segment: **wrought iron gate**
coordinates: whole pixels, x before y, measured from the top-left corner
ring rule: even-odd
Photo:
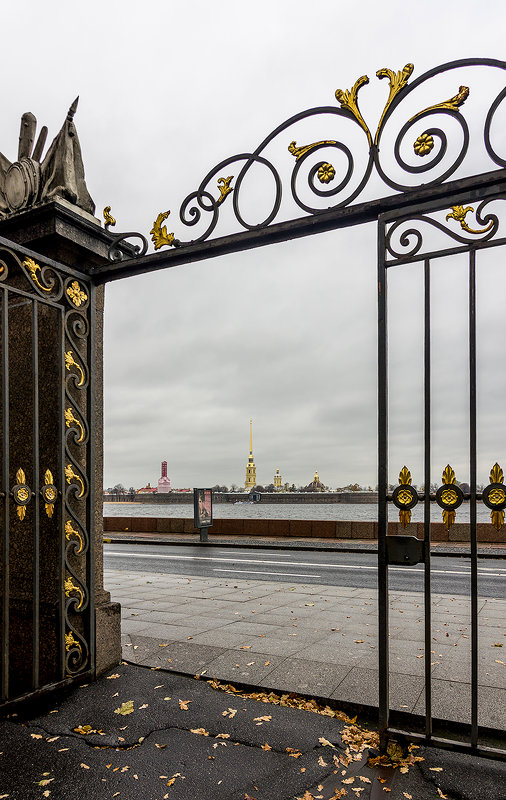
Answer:
[[[469,677],[471,712],[469,723],[461,726],[471,747],[476,750],[479,741],[478,604],[477,504],[480,500],[488,507],[492,524],[498,531],[503,527],[506,496],[503,472],[498,463],[491,464],[487,475],[478,476],[489,483],[481,493],[477,489],[477,264],[480,252],[506,244],[506,237],[499,235],[501,221],[493,211],[495,202],[506,200],[505,191],[481,192],[481,201],[473,206],[467,205],[470,195],[456,195],[443,205],[437,202],[408,209],[401,214],[395,212],[381,215],[378,225],[378,283],[379,315],[378,338],[379,396],[378,402],[379,486],[378,544],[379,550],[379,680],[380,728],[385,736],[389,731],[389,603],[388,564],[424,564],[424,648],[425,740],[446,743],[439,737],[434,737],[432,703],[433,625],[431,619],[431,503],[441,507],[444,524],[449,531],[456,520],[457,511],[464,500],[469,501],[469,517],[471,588],[470,598],[471,670]],[[469,457],[468,463],[470,484],[462,489],[456,481],[455,472],[450,464],[441,465],[441,485],[437,491],[431,491],[435,477],[431,470],[432,423],[431,416],[431,272],[444,269],[444,259],[457,254],[467,258],[467,270]],[[388,271],[419,263],[423,270],[423,358],[423,492],[413,488],[410,469],[401,465],[398,479],[388,475],[389,457],[388,329]],[[424,508],[424,533],[421,541],[412,536],[388,536],[388,502],[398,507],[400,524],[409,526],[412,510],[420,501]],[[436,231],[442,233],[445,240],[436,248],[430,234]],[[407,370],[413,366],[413,354],[408,352],[403,367]],[[398,484],[392,493],[389,488],[394,482]],[[484,755],[493,748],[480,748]]]
[[[90,367],[94,343],[94,289],[88,277],[0,238],[1,411],[2,471],[0,590],[1,616],[1,705],[72,680],[93,670],[93,560],[91,528],[93,516],[93,437],[89,435],[93,425],[93,371]]]
[[[384,739],[389,730],[388,663],[388,566],[400,557],[407,563],[425,562],[425,740],[433,742],[429,643],[431,628],[430,503],[438,502],[450,524],[463,496],[451,467],[443,465],[443,484],[433,496],[426,490],[421,498],[411,485],[410,470],[401,468],[399,486],[389,495],[386,294],[388,269],[422,260],[425,280],[424,391],[425,487],[430,486],[431,417],[430,312],[431,265],[444,254],[463,253],[469,257],[470,488],[472,660],[472,709],[469,746],[478,748],[477,595],[476,507],[479,500],[490,507],[494,526],[503,522],[506,497],[501,468],[491,464],[490,483],[480,495],[477,491],[476,456],[476,360],[475,295],[476,253],[505,243],[498,216],[486,209],[493,200],[506,198],[506,155],[499,117],[506,97],[504,78],[506,63],[493,59],[466,59],[445,64],[411,80],[415,66],[408,64],[398,71],[383,67],[375,74],[389,89],[376,126],[369,127],[359,107],[359,94],[370,81],[365,74],[348,90],[336,89],[334,104],[299,112],[278,126],[255,149],[221,160],[179,206],[179,224],[198,232],[191,241],[181,240],[163,224],[171,212],[160,212],[151,231],[155,251],[167,246],[173,250],[147,254],[147,239],[139,234],[118,234],[112,241],[109,263],[79,274],[46,260],[40,268],[35,255],[0,242],[4,254],[0,276],[2,295],[3,560],[2,589],[2,696],[4,700],[93,669],[92,489],[90,479],[93,469],[93,386],[94,286],[133,275],[367,222],[378,222],[379,239],[379,564],[379,671],[380,729]],[[272,199],[259,223],[248,223],[240,209],[240,193],[253,169],[262,168],[272,181]],[[405,522],[417,501],[425,504],[424,538],[422,544],[387,535],[387,502],[397,505]],[[284,183],[273,159],[290,172],[288,199],[307,216],[279,222]],[[317,140],[297,144],[289,128],[318,116],[323,124]],[[484,117],[478,138],[464,116],[470,93],[481,100],[475,111]],[[423,223],[458,243],[433,249],[417,228]],[[487,69],[486,80],[458,86],[454,70]],[[45,635],[60,649],[59,667],[45,674]],[[43,556],[45,548],[58,548],[59,568],[47,576]],[[210,239],[218,224],[228,213],[237,232]],[[478,141],[487,166],[477,175],[475,150],[468,170],[468,152]],[[139,235],[143,243],[135,258],[125,256],[124,240]],[[427,122],[433,115],[454,126],[451,135]],[[9,575],[9,556],[15,551],[19,575]],[[21,664],[19,675],[11,672],[13,655]],[[494,93],[490,101],[481,101],[484,87]],[[431,81],[442,76],[444,82],[436,87]],[[380,196],[386,185],[394,194]],[[367,190],[376,198],[363,200]],[[114,219],[105,212],[108,227]],[[33,654],[29,666],[25,650]]]
[[[506,98],[504,80],[505,62],[492,59],[463,59],[434,68],[411,81],[415,66],[408,64],[398,71],[382,67],[375,76],[389,85],[389,92],[376,128],[369,126],[359,108],[359,92],[370,82],[365,74],[348,90],[336,89],[337,105],[309,109],[284,121],[252,151],[223,159],[181,203],[178,218],[183,227],[203,226],[193,240],[183,242],[163,224],[171,212],[160,212],[151,231],[155,251],[166,246],[173,250],[146,255],[146,239],[138,260],[124,260],[114,251],[111,255],[112,264],[92,271],[97,283],[331,230],[374,221],[378,224],[379,349],[378,353],[379,487],[379,562],[379,700],[380,732],[384,741],[389,731],[388,566],[401,560],[405,564],[425,563],[425,740],[433,742],[430,667],[431,528],[430,504],[439,503],[449,526],[464,497],[450,465],[441,464],[442,484],[436,493],[418,493],[411,484],[410,471],[400,465],[399,485],[389,494],[386,293],[388,269],[422,260],[424,267],[424,465],[425,486],[430,487],[431,426],[430,299],[431,264],[444,255],[463,253],[469,257],[469,340],[470,488],[466,494],[470,504],[472,666],[471,671],[472,707],[468,746],[478,750],[478,659],[476,507],[479,500],[490,508],[494,527],[503,523],[506,494],[501,467],[491,464],[489,486],[479,495],[477,491],[476,428],[476,253],[506,243],[498,216],[487,208],[496,199],[506,200],[506,157],[498,114]],[[266,210],[263,222],[249,225],[240,210],[239,197],[249,171],[261,167],[272,177],[274,201]],[[387,535],[389,501],[399,508],[402,521],[407,522],[414,504],[424,502],[424,541],[411,541],[409,537]],[[294,204],[307,213],[306,217],[276,223],[282,204],[283,183],[277,167],[267,155],[275,139],[284,145],[274,154],[292,165],[289,189]],[[318,140],[297,145],[287,130],[316,115],[326,122]],[[243,229],[228,236],[209,238],[228,207],[234,224]],[[458,86],[453,71],[486,68],[486,80]],[[465,113],[469,96],[479,98],[480,127],[469,125]],[[452,246],[433,247],[420,229],[425,225],[450,239]],[[374,184],[388,186],[396,194],[362,202],[362,194]],[[339,127],[340,138],[333,132],[345,119],[357,135],[351,144]],[[433,116],[454,128],[449,135],[442,127],[427,126]],[[431,81],[442,76],[450,82],[435,90]],[[473,162],[467,172],[461,172],[473,147]],[[475,165],[479,158],[487,165],[479,175]],[[484,100],[485,87],[493,94]],[[398,124],[388,126],[393,117]]]

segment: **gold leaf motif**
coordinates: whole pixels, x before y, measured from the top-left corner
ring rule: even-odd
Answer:
[[[170,211],[159,213],[150,232],[155,251],[159,249],[163,246],[174,246],[175,241],[174,233],[167,233],[166,225],[162,227],[162,224],[170,214]]]
[[[496,463],[491,470],[490,475],[490,483],[503,483],[504,477],[503,471],[496,461]]]
[[[65,634],[65,646],[67,653],[72,647],[76,647],[82,654],[82,648],[80,642],[74,638],[73,634],[74,633],[70,632]]]
[[[499,532],[504,523],[505,518],[505,514],[504,510],[495,510],[491,512],[491,521],[494,527]]]
[[[66,480],[69,485],[74,481],[78,481],[81,486],[81,490],[78,496],[80,499],[84,494],[84,484],[82,478],[77,474],[74,471],[71,464],[68,464],[65,468],[64,472],[65,474]]]
[[[448,464],[444,470],[442,474],[442,482],[447,485],[455,483],[455,473],[451,466]]]
[[[64,584],[64,588],[66,597],[70,596],[72,592],[77,592],[79,595],[79,602],[76,609],[80,609],[82,607],[84,600],[84,595],[82,589],[78,586],[73,583],[72,578],[67,578]]]
[[[51,472],[48,468],[45,473],[45,483],[46,485],[50,485],[54,484],[54,480]]]
[[[74,529],[70,521],[67,521],[65,525],[65,531],[66,539],[69,540],[73,535],[77,537],[79,541],[79,548],[74,552],[81,553],[84,547],[84,543],[80,532]]]
[[[375,75],[380,79],[388,78],[390,90],[389,95],[380,119],[376,133],[375,140],[375,144],[377,144],[383,123],[388,110],[394,99],[397,95],[406,85],[413,71],[414,67],[413,63],[407,63],[403,69],[397,72],[385,67],[378,70]]]
[[[446,221],[454,219],[460,223],[462,229],[469,233],[478,235],[486,232],[492,228],[493,224],[493,220],[490,221],[487,227],[480,230],[473,229],[469,227],[465,219],[466,215],[470,212],[474,213],[474,209],[470,205],[465,208],[461,205],[453,206],[451,212],[447,214]]]
[[[458,113],[461,105],[465,102],[469,95],[469,87],[464,86],[460,86],[457,94],[453,97],[446,101],[430,106],[419,112],[408,121],[411,122],[431,111],[445,110],[453,111]]]
[[[26,258],[23,264],[29,272],[32,280],[41,290],[46,292],[50,292],[52,287],[46,287],[40,283],[37,275],[37,271],[41,271],[40,267],[34,260],[30,258]]]
[[[406,526],[410,523],[411,517],[411,510],[410,510],[403,509],[399,510],[399,521],[402,525],[404,527],[408,527]],[[410,495],[410,499],[411,501],[411,497]]]
[[[78,388],[84,384],[84,373],[82,367],[74,360],[73,355],[73,351],[66,351],[64,355],[66,368],[69,372],[71,366],[75,366],[77,370],[79,370],[81,376],[80,380],[77,384]]]
[[[111,206],[109,205],[103,209],[103,215],[105,223],[105,229],[107,230],[110,225],[112,227],[116,225],[116,221],[114,217],[112,217],[111,213]]]
[[[343,109],[348,111],[356,120],[358,124],[362,127],[366,134],[370,145],[372,144],[372,138],[368,127],[360,112],[358,105],[358,92],[361,87],[369,83],[369,78],[365,75],[357,79],[351,90],[346,90],[336,89],[335,96]]]
[[[324,145],[334,145],[338,143],[334,140],[324,140],[303,146],[297,147],[295,140],[291,142],[288,147],[288,150],[295,158],[297,162],[301,157],[315,148]]]
[[[80,284],[76,281],[73,281],[66,291],[67,294],[72,303],[77,307],[79,307],[89,298],[86,294],[81,288]]]
[[[218,200],[218,204],[221,204],[229,193],[233,191],[233,187],[230,186],[230,183],[234,176],[230,176],[226,178],[222,177],[218,178],[218,188],[220,192],[220,197]]]
[[[26,484],[26,477],[24,472],[21,468],[17,471],[16,475],[16,479],[18,484]]]
[[[411,473],[410,472],[406,466],[404,466],[401,470],[399,474],[399,484],[404,485],[411,485],[412,481]]]
[[[442,513],[443,518],[443,522],[449,531],[451,527],[455,521],[456,513],[454,510],[450,510],[444,509]]]
[[[70,428],[73,422],[80,430],[80,437],[76,440],[78,444],[83,441],[84,437],[84,429],[82,423],[75,417],[71,408],[70,407],[65,410],[64,415],[65,419],[66,427]]]

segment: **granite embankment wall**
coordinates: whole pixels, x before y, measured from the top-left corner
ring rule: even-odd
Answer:
[[[377,503],[377,492],[309,492],[305,493],[289,492],[287,493],[261,493],[261,503],[286,504],[343,503],[347,504],[366,503]],[[165,494],[154,493],[137,495],[132,499],[128,498],[128,502],[134,502],[154,504],[193,504],[193,492],[178,493],[172,492]],[[214,492],[213,497],[213,504],[248,502],[248,493],[218,493]],[[120,498],[115,499],[111,496],[106,496],[104,500],[111,502],[121,502]]]
[[[277,537],[373,540],[377,538],[377,523],[362,521],[341,521],[241,519],[217,519],[209,530],[210,535],[217,534],[251,537]],[[197,533],[192,519],[143,517],[104,517],[104,533],[123,532],[168,534]],[[431,527],[431,537],[434,542],[469,542],[469,525],[462,523],[455,523],[449,532],[442,523],[433,523]],[[506,529],[497,532],[490,523],[478,523],[477,528],[478,542],[499,543],[506,543]],[[411,523],[404,529],[399,523],[390,522],[388,533],[392,535],[398,534],[411,535],[423,540],[424,523]]]

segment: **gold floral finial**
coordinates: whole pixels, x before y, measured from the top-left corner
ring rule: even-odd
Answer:
[[[220,196],[218,200],[218,204],[221,204],[229,193],[233,191],[233,187],[230,186],[230,183],[234,176],[230,176],[226,178],[221,176],[218,180],[218,188],[220,192]]]
[[[411,520],[411,509],[405,507],[413,503],[413,495],[411,490],[402,487],[406,487],[411,486],[412,478],[410,471],[405,465],[399,473],[399,487],[396,493],[396,504],[399,508],[399,521],[405,529]]]
[[[480,230],[470,228],[465,219],[467,214],[474,211],[473,207],[469,206],[464,208],[462,205],[452,206],[451,212],[447,214],[446,221],[453,219],[460,223],[461,228],[467,232],[472,234],[479,235],[484,233],[491,229],[494,223],[491,219],[488,226]]]
[[[154,249],[157,250],[164,246],[174,246],[176,239],[175,241],[174,233],[167,233],[167,229],[166,226],[162,226],[162,224],[170,214],[170,211],[159,213],[150,232],[152,240],[154,245]]]
[[[116,226],[116,220],[111,214],[111,206],[109,205],[103,209],[103,215],[105,223],[104,227],[106,230],[110,227]]]

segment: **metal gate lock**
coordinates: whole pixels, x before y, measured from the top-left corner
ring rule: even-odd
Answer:
[[[423,541],[411,536],[401,535],[386,536],[387,552],[387,563],[397,565],[414,565],[424,561],[423,546]]]

